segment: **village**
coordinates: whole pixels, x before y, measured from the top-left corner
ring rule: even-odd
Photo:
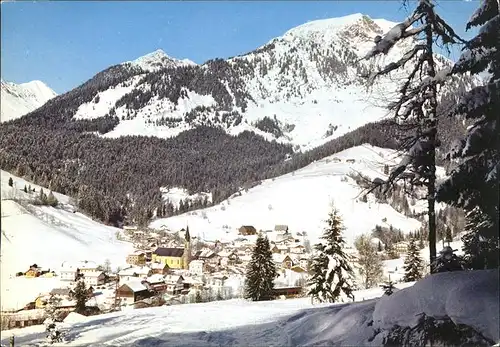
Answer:
[[[76,302],[72,292],[79,278],[84,282],[88,292],[86,304],[88,313],[93,314],[157,306],[224,300],[243,297],[243,290],[246,268],[250,260],[258,232],[254,226],[247,225],[239,227],[237,239],[229,242],[216,241],[212,242],[202,241],[190,235],[189,227],[173,233],[162,230],[141,230],[136,227],[124,227],[123,232],[116,237],[134,244],[134,251],[125,257],[126,266],[112,270],[108,260],[104,265],[91,260],[84,260],[77,262],[64,262],[58,270],[46,269],[34,263],[28,270],[18,272],[16,276],[29,279],[44,278],[59,279],[60,287],[34,297],[20,309],[2,312],[2,330],[42,324],[46,318],[45,310],[50,297],[59,298],[58,307],[61,320],[75,309]],[[273,230],[258,231],[269,238],[274,261],[280,275],[275,282],[274,296],[282,299],[301,296],[306,282],[310,250],[306,232],[291,233],[286,225],[276,225]]]
[[[58,279],[59,286],[45,293],[41,293],[23,306],[15,310],[2,310],[2,330],[41,324],[46,320],[46,310],[49,299],[54,297],[58,299],[57,309],[59,319],[64,320],[71,312],[73,316],[76,304],[74,289],[78,280],[83,280],[88,294],[86,301],[86,315],[91,315],[122,310],[224,300],[243,297],[243,292],[246,269],[251,257],[258,234],[262,234],[268,237],[274,262],[278,271],[279,277],[275,279],[274,298],[283,299],[306,296],[305,290],[311,258],[311,248],[306,231],[292,233],[286,225],[275,225],[273,230],[258,230],[252,225],[243,225],[238,230],[238,236],[234,240],[222,242],[218,240],[210,242],[191,236],[188,226],[176,232],[164,230],[142,230],[136,227],[124,227],[122,233],[115,235],[122,240],[132,242],[134,250],[123,259],[126,266],[112,270],[109,261],[99,264],[91,260],[84,260],[77,262],[64,262],[57,271],[46,269],[34,264],[24,272],[19,272],[15,275],[29,279],[44,278]],[[345,251],[355,263],[357,259],[357,249],[347,246]],[[406,251],[407,243],[403,241],[395,245],[396,252],[400,254]]]

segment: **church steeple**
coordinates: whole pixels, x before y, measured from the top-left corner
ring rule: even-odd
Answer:
[[[186,229],[185,234],[184,251],[183,258],[184,268],[185,270],[189,269],[189,263],[191,259],[191,248],[190,239],[191,239],[189,231],[189,226],[187,226]]]

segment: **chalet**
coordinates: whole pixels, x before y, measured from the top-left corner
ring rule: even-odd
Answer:
[[[91,271],[83,273],[83,280],[87,286],[98,286],[104,284],[106,279],[106,275],[101,271]]]
[[[291,252],[289,253],[300,254],[304,254],[305,252],[305,247],[301,245],[295,245],[291,247],[289,251]]]
[[[333,157],[332,160],[332,161],[336,163],[341,162],[341,159],[337,157]]]
[[[298,265],[303,268],[306,269],[307,269],[309,265],[308,266],[309,262],[309,259],[302,257],[300,259],[299,257]]]
[[[1,318],[2,322],[1,326],[2,330],[17,328],[21,328],[30,326],[35,325],[42,325],[46,318],[46,313],[44,309],[34,309],[32,310],[23,310],[18,312],[14,312],[10,313],[2,312]]]
[[[167,264],[163,263],[151,263],[149,267],[151,268],[152,274],[156,274],[165,275],[169,272],[169,267]]]
[[[280,252],[280,250],[276,244],[275,243],[271,249],[271,252],[274,253],[279,254]]]
[[[403,241],[399,242],[394,244],[394,248],[396,251],[397,252],[401,254],[406,253],[408,250],[408,243],[409,242]]]
[[[348,159],[347,158],[346,163],[355,163],[355,159]]]
[[[249,235],[256,235],[257,233],[255,227],[246,225],[248,226],[241,226],[239,229],[239,234],[242,235],[246,236]]]
[[[224,286],[224,282],[229,278],[227,276],[220,274],[216,274],[218,275],[214,275],[207,279],[207,284],[211,286],[218,287],[222,287]]]
[[[184,279],[182,276],[178,275],[167,275],[166,277],[165,275],[166,291],[169,294],[175,295],[181,293],[184,287],[183,283]]]
[[[202,280],[198,278],[194,277],[185,277],[183,283],[183,290],[187,290],[193,288],[197,289],[201,289],[202,288],[204,284]]]
[[[275,287],[273,290],[273,296],[277,298],[281,296],[283,296],[287,298],[299,297],[302,291],[302,287],[298,286],[290,286],[288,287]]]
[[[203,275],[204,265],[204,260],[194,260],[190,262],[189,267],[189,272],[196,275]]]
[[[289,227],[288,229],[288,225],[275,225],[274,230],[276,232],[284,233],[288,233]]]
[[[145,265],[146,261],[146,256],[145,252],[141,251],[136,251],[132,253],[128,255],[127,254],[126,262],[127,264],[134,265]]]
[[[172,269],[184,269],[185,265],[185,248],[170,248],[158,247],[152,254],[152,261],[158,263],[163,263],[168,265]]]
[[[298,265],[295,265],[291,267],[290,270],[296,273],[303,273],[305,274],[307,272],[306,269]]]
[[[150,297],[150,293],[145,285],[138,281],[130,281],[125,283],[118,288],[116,292],[116,297],[121,301],[122,305],[131,305],[137,301]]]

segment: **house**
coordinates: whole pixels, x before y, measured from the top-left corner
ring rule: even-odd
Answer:
[[[305,247],[301,245],[295,245],[291,247],[289,251],[291,252],[289,253],[300,254],[304,254],[305,252]]]
[[[307,269],[309,265],[309,259],[307,258],[302,257],[300,258],[299,259],[299,266],[305,269]]]
[[[169,248],[159,247],[152,253],[152,261],[158,263],[163,263],[168,265],[172,269],[184,269],[185,265],[185,248]]]
[[[218,254],[207,248],[204,248],[204,249],[197,251],[195,255],[195,259],[199,260],[203,260],[206,263],[211,265],[216,266],[220,265],[220,261],[221,257]]]
[[[255,227],[248,225],[246,226],[241,226],[239,229],[239,234],[242,235],[246,235],[244,236],[251,235],[256,235],[257,233]]]
[[[399,254],[406,253],[408,250],[408,242],[404,241],[402,241],[394,244],[394,249],[397,251],[395,252],[401,253]]]
[[[137,301],[150,297],[150,293],[145,285],[136,279],[135,281],[130,281],[121,285],[116,292],[116,296],[120,301],[122,305],[131,305]]]
[[[293,260],[292,259],[289,255],[281,254],[275,254],[277,253],[273,254],[273,260],[278,268],[279,267],[286,269],[290,269],[291,268],[293,264]]]
[[[224,267],[228,266],[233,265],[239,261],[239,257],[238,256],[234,250],[225,250],[218,253],[218,254],[221,258],[220,265]]]
[[[68,262],[63,262],[60,271],[60,279],[63,281],[75,281],[78,275],[83,274],[89,272],[97,271],[97,264],[92,261],[83,261],[74,263]]]
[[[302,287],[298,286],[290,286],[288,287],[278,287],[273,289],[273,296],[277,298],[281,296],[285,296],[287,298],[299,297],[302,291]]]
[[[218,287],[222,287],[224,286],[224,282],[229,278],[226,276],[221,274],[217,274],[212,276],[207,279],[207,284],[211,286]]]
[[[24,274],[25,277],[32,278],[39,277],[41,274],[41,269],[36,266],[36,264],[35,264],[31,266],[30,267]]]
[[[341,159],[337,157],[333,157],[332,160],[335,164],[336,163],[341,162]]]
[[[88,286],[97,286],[105,284],[106,276],[103,271],[89,271],[84,273],[83,274],[83,279],[84,283]]]
[[[141,251],[136,251],[132,253],[128,255],[127,254],[126,262],[127,264],[134,265],[145,265],[146,261],[146,256],[145,252]]]
[[[118,274],[120,282],[125,282],[132,281],[140,279],[144,279],[149,276],[152,275],[152,271],[150,268],[146,267],[130,267],[120,271]]]
[[[151,263],[149,267],[151,268],[152,272],[152,274],[156,274],[165,275],[169,272],[169,267],[167,264],[163,263]]]
[[[200,289],[202,288],[204,284],[202,280],[198,278],[194,277],[185,277],[183,283],[183,289],[184,291],[189,289],[191,288]]]
[[[355,159],[347,159],[346,162],[349,163],[355,163]]]
[[[2,324],[1,329],[4,330],[16,328],[21,328],[34,325],[42,325],[46,318],[46,313],[44,309],[34,309],[32,310],[25,310],[13,313],[8,313],[2,312]]]
[[[166,292],[173,295],[180,294],[184,288],[184,284],[183,283],[184,279],[183,276],[177,275],[166,275],[165,278],[166,288]]]
[[[284,233],[288,233],[288,225],[275,225],[274,230],[274,231]]]
[[[154,274],[150,276],[149,276],[145,281],[147,285],[148,285],[150,289],[155,291],[160,292],[166,291],[167,287],[164,276],[159,274]]]
[[[203,275],[204,263],[206,262],[203,260],[194,260],[190,262],[189,267],[189,272],[196,275]]]
[[[281,252],[277,245],[275,243],[271,249],[271,252],[274,253],[279,254]]]

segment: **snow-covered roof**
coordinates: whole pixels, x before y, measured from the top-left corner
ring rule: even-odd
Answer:
[[[139,281],[129,281],[125,283],[121,286],[126,286],[130,288],[133,292],[137,292],[145,290],[147,290],[146,286]]]
[[[84,277],[98,277],[102,275],[103,275],[105,274],[101,271],[88,271],[90,272],[85,272]]]
[[[146,282],[147,281],[152,284],[154,283],[158,283],[166,281],[165,280],[164,276],[160,274],[154,274],[146,278]]]

